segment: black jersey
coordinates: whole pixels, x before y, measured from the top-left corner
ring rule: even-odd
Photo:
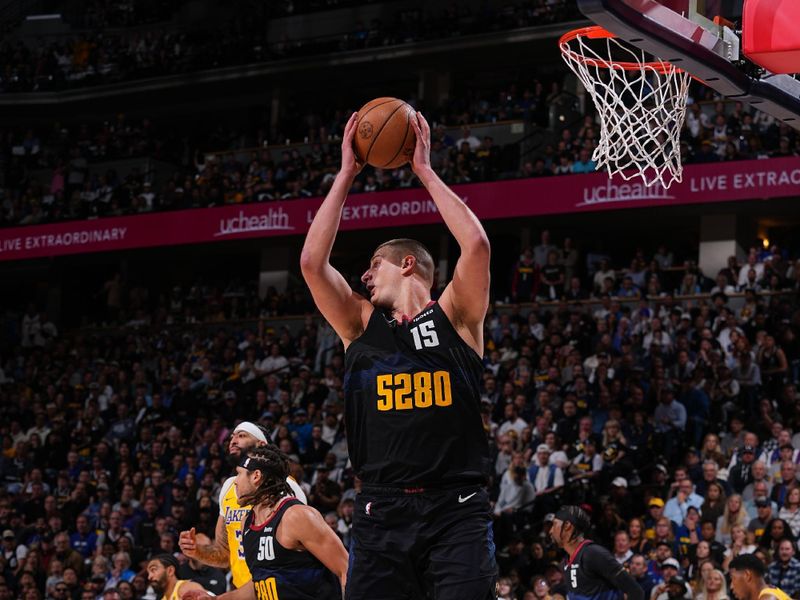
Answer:
[[[624,593],[612,583],[624,568],[611,554],[608,550],[587,540],[581,545],[564,565],[565,581],[568,589],[567,600],[623,600]]]
[[[363,334],[348,346],[345,362],[345,417],[349,455],[356,472],[366,484],[403,487],[431,487],[485,482],[489,461],[488,444],[480,413],[480,385],[483,369],[481,358],[458,334],[438,303],[431,303],[416,317],[399,323],[375,308]]]
[[[243,533],[242,544],[247,565],[250,571],[258,600],[341,600],[342,594],[341,585],[337,577],[309,552],[286,549],[279,543],[276,533],[283,516],[288,508],[303,503],[293,497],[287,497],[281,501],[276,512],[268,521],[262,524],[253,524],[254,514],[251,510],[243,524]]]

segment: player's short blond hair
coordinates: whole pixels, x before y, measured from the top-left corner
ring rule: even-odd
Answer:
[[[416,272],[432,286],[434,278],[434,263],[432,255],[425,245],[416,240],[405,238],[397,238],[385,242],[377,247],[374,254],[382,250],[388,254],[388,258],[393,262],[399,264],[403,257],[410,255],[414,256],[416,260]]]

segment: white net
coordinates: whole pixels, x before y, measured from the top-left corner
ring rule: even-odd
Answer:
[[[600,139],[592,157],[600,169],[607,169],[609,176],[619,174],[625,181],[638,177],[649,187],[659,182],[666,190],[673,182],[682,180],[680,134],[685,117],[690,75],[669,63],[658,60],[647,62],[643,51],[630,48],[618,39],[610,36],[601,28],[593,27],[562,38],[560,45],[564,60],[581,81],[590,95],[599,113]]]

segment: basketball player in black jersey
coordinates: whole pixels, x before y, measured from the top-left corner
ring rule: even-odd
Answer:
[[[234,483],[240,503],[254,506],[242,523],[242,544],[247,565],[253,578],[240,588],[222,595],[222,600],[341,600],[346,579],[348,560],[347,553],[341,541],[316,510],[305,505],[293,495],[286,481],[289,472],[287,458],[277,449],[265,446],[253,449],[242,456]],[[198,594],[180,600],[202,600]]]
[[[555,514],[550,533],[555,543],[566,551],[568,558],[564,564],[565,580],[568,591],[567,596],[568,600],[621,600],[625,597],[629,600],[644,600],[644,592],[635,580],[613,556],[607,549],[586,539],[585,534],[591,527],[590,518],[584,510],[576,506],[565,506]]]
[[[309,229],[301,259],[302,272],[320,311],[343,340],[345,348],[345,420],[350,460],[363,485],[355,506],[346,597],[350,600],[431,599],[441,600],[485,600],[493,597],[496,574],[488,495],[484,487],[489,465],[488,445],[480,413],[484,318],[488,307],[490,246],[484,228],[463,201],[444,184],[430,167],[430,127],[419,112],[411,121],[417,140],[412,166],[461,249],[452,279],[437,303],[431,302],[434,262],[426,247],[414,240],[398,239],[377,246],[362,277],[369,298],[353,292],[342,275],[328,262],[348,191],[361,166],[355,158],[351,144],[356,131],[356,114],[347,123],[342,146],[342,168]]]

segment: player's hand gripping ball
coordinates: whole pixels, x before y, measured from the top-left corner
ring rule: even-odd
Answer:
[[[416,116],[414,109],[403,101],[395,98],[383,97],[370,101],[359,110],[356,132],[354,138],[354,149],[360,162],[369,164],[377,168],[396,168],[410,161],[414,153],[416,138],[411,122]]]

